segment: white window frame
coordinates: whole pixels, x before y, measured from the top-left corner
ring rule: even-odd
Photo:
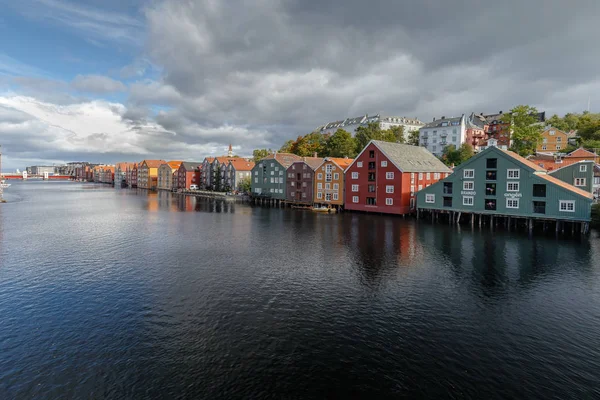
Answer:
[[[325,200],[327,201],[331,201],[332,198],[331,193],[326,193],[325,196]]]
[[[353,196],[352,201],[354,203],[359,203],[359,196]]]
[[[323,183],[319,182],[317,184],[317,189],[322,189],[322,184]]]
[[[392,185],[386,185],[386,193],[394,193],[394,186]]]
[[[571,200],[559,200],[559,211],[562,212],[575,212],[575,201]],[[572,210],[569,210],[567,206],[572,205]],[[565,208],[563,210],[563,206],[564,204]]]
[[[335,173],[333,174],[334,180],[339,180],[339,173]]]
[[[291,192],[290,195],[293,199],[295,196],[295,192]]]
[[[295,187],[295,182],[293,181],[291,181],[290,184],[291,187]]]
[[[386,172],[386,179],[389,180],[393,180],[394,178],[394,172]]]
[[[332,166],[331,164],[327,164],[325,170],[325,171],[327,174],[331,174],[332,170]]]
[[[426,173],[426,180],[431,180],[431,173],[427,172],[429,173]]]
[[[419,173],[418,179],[421,180],[423,180],[423,173]]]
[[[358,172],[352,172],[351,174],[351,178],[354,179],[358,179]]]
[[[357,167],[360,168],[364,167],[363,166],[363,162],[362,161],[358,161],[357,163]]]
[[[322,192],[317,192],[317,199],[322,199]]]
[[[520,182],[510,181],[511,182],[507,182],[506,191],[509,192],[519,192],[520,190]],[[510,190],[511,184],[513,188],[511,189]],[[516,184],[516,189],[515,187]]]
[[[585,187],[587,182],[586,178],[575,178],[574,185],[576,187]]]
[[[435,194],[426,194],[425,197],[425,203],[435,203]]]
[[[463,190],[466,191],[470,191],[474,190],[474,181],[463,181]],[[471,187],[467,187],[468,184]]]
[[[520,179],[520,169],[507,169],[507,179]]]
[[[387,167],[387,161],[381,161],[381,167]]]
[[[587,165],[580,165],[580,172],[587,172]]]
[[[463,178],[468,179],[474,179],[475,175],[475,170],[473,169],[467,169],[463,170]]]
[[[318,180],[322,180],[323,179],[323,175],[322,173],[318,173],[317,178]]]
[[[386,198],[386,205],[388,206],[392,206],[393,204],[393,198]]]
[[[333,194],[333,199],[334,201],[338,201],[339,199],[338,193],[336,192],[334,193]]]
[[[509,209],[519,209],[520,203],[519,199],[507,198],[506,201],[506,208]],[[510,206],[511,202],[516,202],[516,206],[511,205]]]
[[[474,197],[472,196],[463,196],[463,205],[466,206],[473,206],[474,204]],[[465,201],[468,200],[467,199],[471,201],[469,202]]]
[[[334,183],[333,186],[333,190],[339,190],[339,185],[338,183]]]
[[[351,187],[351,191],[354,192],[359,192],[359,185],[355,184],[354,183]]]

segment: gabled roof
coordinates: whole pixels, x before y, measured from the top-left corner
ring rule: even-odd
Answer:
[[[566,155],[568,156],[565,157],[576,157],[580,158],[585,157],[589,157],[594,158],[599,156],[595,153],[591,152],[581,147]]]
[[[235,159],[237,159],[233,157],[221,156],[223,157],[218,157],[214,158],[212,162],[216,161],[220,164],[228,164],[229,162],[230,161]]]
[[[160,165],[165,163],[165,160],[143,160],[140,164],[141,167],[144,163],[148,168],[156,168],[160,167]]]
[[[182,167],[187,171],[192,171],[196,169],[203,164],[201,163],[203,162],[182,162],[180,166],[180,168]]]
[[[123,171],[133,167],[134,163],[128,162],[121,162],[115,164],[115,168]]]
[[[453,171],[445,165],[424,147],[373,140],[371,142],[381,150],[388,158],[398,168],[403,172],[431,172],[450,173]]]
[[[316,169],[323,163],[324,159],[319,157],[302,157],[302,159],[298,161],[293,162],[296,163],[304,163],[308,165],[312,170]]]
[[[569,135],[565,132],[559,129],[555,128],[551,126],[547,126],[542,132],[542,135],[548,133],[548,135],[550,130],[555,131],[555,133],[559,133],[563,135],[567,136]]]
[[[323,162],[325,162],[330,161],[334,163],[344,171],[353,163],[354,159],[346,158],[338,158],[328,157],[323,160]]]
[[[294,154],[288,153],[276,153],[274,154],[270,154],[261,160],[261,161],[266,160],[271,160],[273,159],[277,161],[284,167],[287,169],[291,164],[297,161],[301,161],[302,157],[299,156]]]
[[[532,162],[512,151],[503,150],[499,149],[501,151],[502,151],[507,155],[519,162],[531,168],[535,171],[540,172],[546,172],[546,170],[538,165]]]
[[[568,164],[563,165],[558,168],[548,172],[550,174],[555,174],[556,172],[561,170],[565,168],[569,168],[581,165],[581,164],[585,164],[590,163],[594,165],[592,167],[593,169],[595,164],[593,160],[582,160],[580,161],[579,161]]]
[[[461,121],[464,116],[459,116],[461,117],[455,117],[436,119],[435,121],[428,123],[421,128],[427,128],[442,127],[442,123],[447,123],[449,128],[451,125],[452,127],[452,123],[456,123],[460,124]],[[453,126],[457,126],[459,125],[455,125]]]
[[[181,164],[184,161],[170,161],[165,164],[168,164],[171,168],[172,169],[178,169]]]
[[[213,163],[212,162],[214,161],[215,157],[206,157],[203,162]]]
[[[540,174],[535,176],[546,180],[574,193],[589,199],[593,199],[593,193],[585,191],[556,178],[554,176],[546,174]]]
[[[229,164],[237,171],[250,171],[255,165],[255,163],[242,158],[236,158],[234,159],[229,161]]]

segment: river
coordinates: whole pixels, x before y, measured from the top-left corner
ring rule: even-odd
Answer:
[[[567,399],[600,398],[600,239],[597,230],[583,238],[528,237],[524,234],[459,227],[388,216],[359,214],[323,215],[300,210],[253,207],[249,205],[79,183],[33,182],[15,183],[4,194],[9,203],[0,205],[0,398],[207,398],[376,398],[396,396],[442,398],[526,398]]]

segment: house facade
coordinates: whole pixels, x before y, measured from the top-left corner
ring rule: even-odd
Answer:
[[[199,185],[202,189],[210,189],[212,184],[211,176],[212,178],[211,168],[212,164],[216,157],[206,157],[202,163],[201,172],[202,170],[201,177],[201,181]]]
[[[464,114],[460,117],[455,117],[447,118],[444,116],[440,119],[434,119],[433,122],[424,125],[419,131],[419,144],[433,154],[439,157],[447,146],[453,145],[457,148],[461,146],[466,141],[466,123]]]
[[[192,184],[200,186],[201,185],[203,162],[182,162],[179,167],[177,171],[177,189],[185,190],[189,190]]]
[[[331,206],[338,209],[344,206],[345,194],[345,171],[352,163],[355,159],[343,158],[336,158],[330,157],[324,159],[315,171],[313,194],[314,192],[313,203],[319,206]]]
[[[536,155],[528,157],[528,160],[549,171],[553,170],[582,161],[592,161],[596,163],[600,163],[600,157],[595,153],[582,148],[579,148],[568,154],[558,153],[553,154],[551,153],[536,153]]]
[[[208,163],[208,170],[203,170],[204,175],[208,175],[208,184],[206,187],[211,190],[218,191],[222,192],[227,190],[227,171],[226,171],[230,161],[236,160],[238,158],[230,157],[215,157],[209,165]]]
[[[420,190],[440,180],[452,171],[424,147],[372,140],[363,150],[345,171],[345,209],[350,210],[394,214],[410,214],[415,208],[415,193]]]
[[[594,179],[592,188],[595,200],[600,198],[600,164],[595,164],[594,167]]]
[[[552,127],[547,127],[542,133],[542,141],[538,145],[536,150],[539,152],[548,152],[552,153],[559,152],[565,149],[569,144],[568,142],[569,138],[567,133],[560,130]]]
[[[137,187],[143,189],[156,190],[157,186],[158,174],[158,168],[166,161],[162,160],[143,160],[138,167],[137,176]]]
[[[229,162],[225,170],[224,174],[225,178],[225,186],[232,190],[236,191],[240,190],[240,183],[245,179],[251,179],[252,170],[256,164],[254,162],[241,158],[235,158]]]
[[[173,190],[174,184],[174,172],[178,170],[182,162],[183,161],[169,161],[169,162],[161,164],[158,169],[157,190]]]
[[[473,147],[474,152],[478,152],[484,149],[490,136],[486,133],[487,123],[484,117],[480,115],[475,115],[473,112],[466,120],[465,144],[466,142]]]
[[[252,170],[251,192],[254,197],[265,197],[277,200],[285,200],[286,196],[286,170],[293,163],[302,159],[302,157],[288,153],[275,153],[268,156],[258,162]]]
[[[115,175],[114,179],[115,187],[121,187],[128,186],[128,173],[133,164],[128,162],[123,162],[115,164]]]
[[[456,168],[453,174],[439,182],[428,187],[417,193],[417,206],[419,210],[451,211],[464,213],[577,221],[589,221],[590,217],[592,197],[590,193],[566,183],[548,174],[546,170],[512,152],[490,147],[470,159]]]
[[[592,161],[579,161],[579,162],[564,166],[549,172],[550,175],[560,180],[583,190],[590,193],[593,193],[594,176],[594,169],[595,163]]]
[[[351,118],[347,118],[340,120],[331,122],[317,128],[315,130],[323,134],[332,134],[339,129],[343,129],[349,132],[353,135],[356,133],[356,129],[361,126],[365,126],[371,123],[378,123],[381,130],[386,130],[396,126],[402,126],[404,129],[404,136],[407,141],[410,133],[410,132],[419,130],[424,124],[423,122],[416,118],[390,116],[370,115],[366,114],[361,116]]]
[[[301,161],[296,161],[289,166],[286,171],[287,181],[286,183],[287,187],[285,195],[287,201],[291,203],[313,205],[314,185],[315,169],[319,167],[323,162],[323,158],[313,157],[303,157]]]

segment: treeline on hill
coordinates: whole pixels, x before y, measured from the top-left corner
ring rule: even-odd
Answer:
[[[537,121],[538,110],[534,107],[526,105],[519,105],[510,110],[505,116],[512,120],[512,145],[511,150],[525,157],[534,154],[538,145],[542,140],[542,132],[547,125],[568,132],[575,129],[580,139],[578,145],[588,149],[600,149],[600,113],[590,113],[586,111],[580,114],[574,113],[569,113],[562,117],[554,115],[541,124]],[[402,127],[393,127],[388,130],[381,130],[379,124],[373,123],[366,126],[357,128],[355,136],[341,128],[332,134],[323,134],[316,132],[287,141],[278,151],[309,157],[316,153],[319,157],[346,157],[353,158],[372,140],[378,140],[415,145],[419,145],[419,131],[410,132],[406,136]],[[457,148],[453,144],[445,147],[441,160],[448,165],[458,165],[472,157],[474,153],[472,146],[466,143]],[[253,154],[255,163],[274,151],[270,149],[257,149]],[[567,148],[565,152],[573,151],[577,148],[572,146]]]
[[[278,151],[306,157],[311,157],[316,153],[318,157],[346,157],[353,158],[372,140],[378,140],[397,143],[406,143],[414,145],[419,145],[419,136],[418,131],[410,132],[405,136],[403,127],[397,126],[386,130],[382,130],[378,123],[371,123],[357,128],[354,138],[350,132],[340,128],[332,134],[323,134],[319,132],[313,132],[303,136],[298,136],[297,140],[288,140]],[[274,151],[270,149],[257,149],[253,154],[255,162],[263,158]]]

